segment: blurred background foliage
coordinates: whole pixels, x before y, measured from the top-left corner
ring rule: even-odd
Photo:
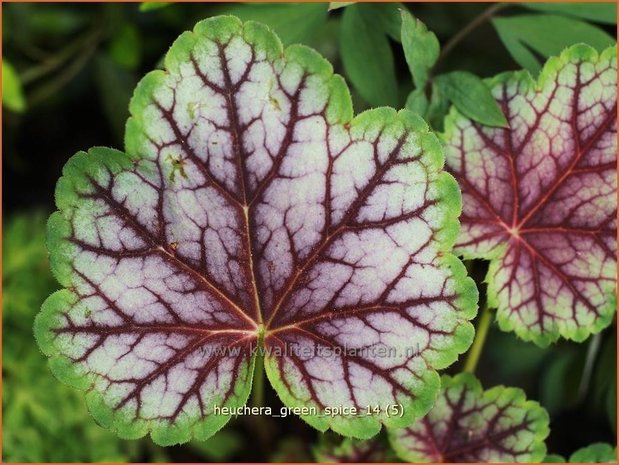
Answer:
[[[218,14],[231,14],[269,24],[286,44],[302,42],[319,50],[350,83],[355,111],[381,105],[406,106],[424,115],[438,131],[450,103],[465,104],[449,93],[449,81],[454,72],[467,72],[473,88],[479,79],[504,71],[525,68],[535,75],[547,57],[574,43],[585,42],[599,49],[615,42],[616,4],[352,4],[224,4],[162,2],[141,4],[3,3],[3,257],[3,459],[10,462],[97,461],[310,461],[321,458],[320,448],[339,439],[322,436],[297,418],[269,419],[269,450],[253,447],[256,423],[250,418],[236,419],[209,441],[162,449],[148,440],[124,441],[98,426],[88,415],[82,395],[54,380],[32,336],[32,322],[44,299],[58,287],[48,268],[44,237],[45,218],[53,209],[53,190],[65,161],[77,151],[97,145],[121,148],[129,100],[138,79],[151,69],[162,67],[162,58],[174,39],[201,19]],[[477,373],[485,387],[502,384],[522,387],[549,410],[552,420],[548,451],[568,456],[580,447],[595,442],[616,442],[616,329],[614,325],[582,344],[561,341],[545,351],[492,327]],[[413,57],[432,61],[426,71],[413,70],[402,47],[400,9],[408,11],[427,26],[426,51],[437,41],[436,57]],[[485,262],[470,262],[468,267],[484,292]],[[281,405],[274,392],[268,391],[267,400],[275,409]],[[461,367],[457,364],[447,371],[457,373]]]

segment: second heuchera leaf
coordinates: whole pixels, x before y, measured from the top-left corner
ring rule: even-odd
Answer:
[[[286,406],[317,409],[302,417],[315,428],[369,439],[384,425],[402,428],[430,409],[440,383],[436,370],[448,366],[471,344],[477,292],[461,263],[450,252],[458,230],[460,195],[455,180],[443,170],[442,146],[421,119],[408,112],[382,108],[352,118],[352,107],[346,83],[318,53],[301,45],[283,49],[279,40],[266,26],[229,17],[216,17],[202,22],[178,38],[165,58],[165,71],[150,72],[138,86],[132,100],[126,134],[126,153],[98,147],[75,155],[66,165],[56,191],[57,211],[47,223],[52,270],[65,289],[49,297],[35,324],[36,337],[58,378],[86,392],[88,406],[99,423],[130,439],[151,432],[155,442],[166,445],[209,437],[229,420],[230,414],[215,409],[243,407],[249,397],[256,357],[264,355],[267,376]],[[355,415],[350,408],[379,407],[375,415]],[[402,405],[403,416],[387,415],[387,406]]]
[[[422,419],[407,428],[390,431],[390,440],[396,452],[402,459],[413,462],[539,462],[544,458],[546,450],[544,441],[549,433],[549,418],[547,412],[536,402],[527,400],[522,389],[500,386],[484,391],[476,378],[471,373],[463,373],[453,377],[443,376],[441,393],[432,410]]]
[[[537,82],[526,72],[501,74],[490,82],[494,96],[503,108],[510,127],[503,129],[486,127],[472,121],[454,110],[446,120],[444,137],[448,169],[455,175],[463,191],[462,229],[455,249],[467,258],[483,258],[491,261],[487,279],[490,305],[498,308],[497,317],[501,329],[514,331],[522,338],[544,346],[560,337],[581,341],[600,331],[610,323],[616,311],[616,177],[617,155],[616,128],[616,48],[609,48],[600,54],[590,47],[580,44],[567,50],[559,57],[549,60]]]

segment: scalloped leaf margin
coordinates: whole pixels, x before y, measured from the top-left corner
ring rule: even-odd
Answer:
[[[489,305],[497,308],[497,320],[502,330],[514,332],[523,339],[545,346],[561,337],[581,341],[609,325],[616,311],[616,98],[616,48],[612,47],[599,54],[589,46],[575,45],[548,61],[537,82],[527,72],[505,73],[486,81],[511,124],[507,129],[485,127],[468,119],[453,109],[447,117],[443,139],[445,144],[447,169],[457,178],[463,193],[463,213],[461,217],[461,231],[455,250],[466,258],[479,258],[491,260],[487,277]]]
[[[35,336],[58,379],[86,392],[87,405],[97,421],[125,438],[138,438],[149,432],[156,443],[168,445],[210,437],[233,416],[214,407],[236,411],[247,403],[257,356],[264,356],[267,376],[286,406],[315,408],[319,415],[298,411],[303,419],[321,431],[330,428],[349,437],[370,438],[384,425],[401,428],[429,410],[440,388],[436,370],[449,365],[471,345],[478,290],[460,262],[450,251],[457,235],[461,199],[455,180],[443,170],[443,156],[439,141],[418,116],[385,108],[368,111],[352,119],[352,107],[346,83],[318,53],[302,45],[283,48],[278,38],[264,25],[218,16],[201,22],[178,38],[165,58],[165,71],[152,71],[140,82],[131,101],[125,141],[126,153],[100,147],[76,154],[66,165],[56,190],[57,211],[48,220],[48,240],[52,271],[65,288],[49,297],[35,323]],[[380,414],[368,416],[337,411],[337,407],[360,407],[379,407]],[[387,415],[387,406],[397,403],[403,408],[401,416]]]
[[[408,428],[389,430],[389,438],[394,449],[401,459],[412,462],[537,462],[543,459],[546,453],[545,439],[549,433],[549,415],[537,402],[526,399],[524,391],[517,388],[497,386],[485,391],[475,376],[469,373],[462,373],[453,377],[443,376],[441,394],[428,414]]]

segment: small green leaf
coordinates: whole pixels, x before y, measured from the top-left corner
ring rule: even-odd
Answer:
[[[428,30],[424,24],[406,11],[402,9],[401,14],[402,21],[401,32],[401,39],[405,57],[415,85],[418,89],[422,89],[426,84],[430,70],[438,58],[440,49],[439,43],[434,33]]]
[[[141,46],[141,38],[138,29],[132,24],[128,23],[124,23],[112,38],[108,50],[111,57],[120,65],[128,69],[134,69],[139,65],[142,51]]]
[[[438,131],[442,131],[445,117],[449,110],[450,109],[449,100],[440,87],[436,82],[433,82],[431,88],[431,97],[425,117],[428,121],[432,128]]]
[[[615,2],[601,3],[592,2],[574,3],[541,3],[533,2],[531,3],[524,3],[520,6],[533,10],[551,13],[558,13],[595,22],[611,24],[616,24],[617,6]]]
[[[163,8],[168,6],[172,4],[174,2],[165,2],[149,1],[145,1],[147,2],[142,2],[139,7],[140,12],[146,12]]]
[[[26,108],[26,103],[20,78],[12,64],[5,59],[2,60],[2,102],[3,106],[15,112],[23,112]]]
[[[393,53],[387,38],[382,31],[377,28],[375,24],[363,11],[368,5],[360,4],[355,4],[344,10],[341,26],[341,52],[344,68],[347,75],[361,96],[372,106],[389,105],[394,107],[397,103],[397,83],[395,73]]]
[[[596,443],[580,449],[572,454],[570,457],[569,462],[574,463],[608,463],[617,462],[617,449],[606,443]]]
[[[331,11],[346,7],[355,3],[356,2],[329,2],[328,11]]]
[[[577,43],[585,43],[600,51],[615,43],[614,38],[598,27],[579,20],[562,16],[546,14],[534,14],[509,17],[498,17],[493,19],[494,26],[499,36],[515,61],[533,74],[537,74],[541,68],[540,62],[533,52],[537,53],[546,58],[559,54],[566,48]]]
[[[439,76],[436,80],[437,84],[446,96],[458,110],[468,117],[478,122],[488,126],[492,126],[507,127],[508,123],[501,109],[498,105],[490,90],[484,82],[478,77],[470,73],[462,71],[457,71]]]
[[[424,116],[428,110],[429,103],[423,88],[419,88],[411,92],[408,97],[405,106],[406,108],[414,113]]]

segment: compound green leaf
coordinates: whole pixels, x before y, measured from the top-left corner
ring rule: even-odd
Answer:
[[[433,407],[425,417],[407,428],[389,431],[391,442],[397,454],[404,460],[414,462],[536,462],[544,458],[546,450],[544,441],[549,433],[549,416],[537,402],[526,400],[523,390],[501,386],[484,391],[478,380],[472,374],[464,373],[453,377],[443,376],[441,393]]]
[[[514,331],[522,338],[544,346],[560,337],[581,341],[604,328],[611,322],[616,310],[616,158],[616,49],[610,48],[599,54],[591,47],[580,45],[566,50],[560,57],[549,60],[537,83],[528,73],[509,73],[498,76],[490,82],[493,94],[503,109],[509,124],[505,129],[484,127],[454,110],[446,120],[444,137],[448,168],[458,180],[463,192],[462,230],[455,248],[465,257],[491,259],[487,280],[490,305],[498,308],[497,317],[501,329]]]
[[[384,425],[404,427],[429,409],[440,385],[436,370],[451,365],[472,341],[477,292],[462,263],[450,253],[458,228],[460,196],[455,180],[443,170],[442,145],[423,120],[409,112],[384,108],[368,111],[354,118],[347,85],[315,51],[299,45],[283,49],[280,40],[264,25],[227,16],[207,19],[179,37],[165,58],[165,71],[152,71],[139,83],[131,102],[125,141],[126,153],[100,147],[75,155],[65,166],[55,192],[58,211],[49,218],[48,235],[52,271],[65,289],[50,296],[35,323],[36,337],[55,374],[66,383],[86,391],[89,408],[99,423],[130,439],[150,432],[154,442],[166,445],[210,437],[244,406],[249,396],[256,356],[264,357],[265,372],[283,402],[320,431],[330,428],[346,436],[370,438]],[[361,412],[371,405],[370,416]]]

